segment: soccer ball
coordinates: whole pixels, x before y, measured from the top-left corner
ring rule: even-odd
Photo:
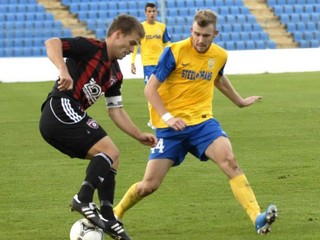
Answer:
[[[83,218],[75,222],[72,226],[70,232],[70,240],[103,240],[104,238],[104,234],[103,230],[94,225],[89,221],[87,219]]]

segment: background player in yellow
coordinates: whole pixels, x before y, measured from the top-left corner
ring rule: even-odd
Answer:
[[[141,58],[143,67],[144,77],[145,84],[146,84],[158,62],[159,57],[163,50],[165,46],[171,43],[171,38],[167,31],[166,24],[156,21],[157,11],[156,4],[152,3],[147,3],[145,6],[145,11],[146,21],[142,22],[143,27],[145,31],[145,37],[141,39],[140,48]],[[136,74],[135,60],[138,50],[138,46],[135,46],[134,51],[132,54],[131,63],[131,73]]]
[[[158,143],[156,147],[151,148],[149,159],[142,181],[133,184],[119,203],[114,209],[115,215],[121,219],[126,211],[142,199],[158,189],[171,167],[176,166],[182,163],[187,153],[191,153],[201,161],[212,160],[224,173],[228,177],[231,188],[238,202],[242,205],[253,224],[258,234],[267,234],[270,230],[271,225],[277,217],[277,209],[275,205],[270,205],[265,212],[261,213],[259,206],[253,191],[244,173],[236,161],[229,138],[213,115],[213,108],[212,103],[215,87],[219,90],[238,107],[248,107],[260,100],[260,96],[241,97],[233,87],[227,76],[222,74],[227,60],[227,51],[212,42],[218,32],[216,27],[217,17],[211,10],[199,10],[196,14],[191,29],[191,38],[172,44],[163,51],[156,69],[145,87],[145,94],[151,106],[150,114],[151,122],[156,128],[156,135],[158,139]],[[208,194],[214,195],[214,191]]]

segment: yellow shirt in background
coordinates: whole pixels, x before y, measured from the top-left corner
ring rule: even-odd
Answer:
[[[165,24],[155,21],[155,23],[154,24],[150,24],[145,21],[142,24],[146,33],[144,38],[141,40],[140,49],[142,60],[142,65],[145,66],[153,65],[157,65],[160,54],[162,53],[164,48],[171,40],[171,38],[167,32]],[[138,46],[136,46],[133,53],[132,52],[131,62],[134,63],[136,55],[138,50]]]

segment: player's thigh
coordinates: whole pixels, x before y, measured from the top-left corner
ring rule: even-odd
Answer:
[[[219,137],[208,147],[205,154],[218,165],[221,170],[229,177],[229,179],[233,178],[241,174],[243,174],[243,172],[237,163],[237,162],[233,153],[231,143],[228,138],[224,137]]]
[[[72,122],[64,122],[60,120],[64,117],[62,114],[58,115],[52,111],[48,103],[47,103],[43,109],[40,122],[40,131],[44,139],[51,145],[63,153],[68,155],[72,158],[78,158],[83,159],[87,158],[88,152],[92,147],[94,145],[106,136],[107,134],[101,126],[93,119],[88,116],[84,116],[83,119],[78,122],[70,123]]]
[[[205,152],[205,155],[210,159],[217,163],[218,165],[226,160],[234,157],[233,154],[231,143],[228,137],[220,136],[209,145]]]
[[[118,167],[119,157],[119,150],[118,148],[109,136],[105,136],[93,145],[89,150],[87,156],[87,158],[91,159],[93,156],[99,153],[103,153],[107,155],[111,158],[114,163],[113,167],[114,166]]]

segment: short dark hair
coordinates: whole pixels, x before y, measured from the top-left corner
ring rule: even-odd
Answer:
[[[153,8],[157,8],[156,4],[155,3],[151,3],[149,2],[147,3],[146,3],[145,7],[145,11],[146,11],[148,7]]]
[[[120,30],[125,35],[130,34],[133,32],[137,32],[141,39],[142,38],[145,36],[145,32],[143,27],[141,23],[134,17],[129,15],[123,14],[121,14],[113,20],[109,28],[107,33],[107,37],[110,37],[115,31]]]

